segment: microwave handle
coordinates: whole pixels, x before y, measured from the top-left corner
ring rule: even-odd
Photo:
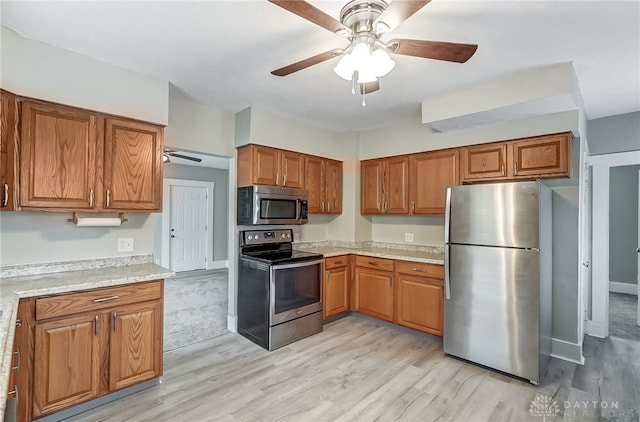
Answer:
[[[302,201],[301,199],[297,199],[296,202],[296,219],[299,220],[301,219]]]

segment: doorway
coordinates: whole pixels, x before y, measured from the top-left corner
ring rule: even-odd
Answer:
[[[610,245],[610,221],[617,216],[611,213],[611,209],[617,211],[621,204],[610,204],[611,194],[611,179],[612,169],[628,166],[635,166],[640,165],[640,154],[637,150],[630,152],[600,155],[588,157],[593,170],[592,245],[592,265],[591,318],[588,322],[588,334],[602,338],[610,336],[610,315],[613,306],[619,307],[616,296],[610,304],[610,290],[611,282],[610,271],[612,265],[617,265],[610,255],[610,247],[615,245]],[[632,296],[633,314],[632,322],[634,327],[640,329],[636,324],[638,320],[636,313],[638,309],[637,296]],[[634,210],[634,218],[639,219],[637,209]],[[637,236],[637,229],[633,229],[633,236]],[[632,196],[636,198],[637,190]],[[626,232],[632,231],[627,227]],[[637,286],[633,290],[637,292]]]
[[[210,182],[175,179],[164,179],[164,186],[162,224],[162,265],[176,272],[190,271],[209,268],[213,261],[213,236],[214,183]]]

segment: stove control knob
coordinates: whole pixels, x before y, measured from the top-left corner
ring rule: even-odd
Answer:
[[[291,238],[291,237],[290,233],[287,233],[286,236],[287,238]]]
[[[259,239],[260,235],[258,234],[256,234],[254,238],[257,240]]]
[[[253,236],[252,235],[248,235],[247,239],[248,237],[248,240],[252,240],[253,238]]]
[[[281,235],[282,240],[283,239],[287,236],[283,233]]]

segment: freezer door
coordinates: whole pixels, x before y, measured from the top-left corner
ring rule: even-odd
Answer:
[[[451,187],[449,210],[447,215],[448,243],[498,246],[528,248],[538,248],[539,200],[539,182],[528,182],[470,185]]]
[[[471,361],[534,381],[539,382],[539,266],[538,252],[531,250],[459,245],[449,245],[449,266],[450,298],[445,300],[444,313],[444,352]]]

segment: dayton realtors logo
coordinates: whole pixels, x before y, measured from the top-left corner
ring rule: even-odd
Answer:
[[[624,420],[636,422],[640,421],[640,413],[638,409],[620,409],[618,401],[600,401],[594,400],[590,401],[580,400],[562,402],[562,407],[564,411],[564,416],[576,419],[600,417],[618,420]],[[552,396],[540,395],[536,395],[530,404],[529,413],[533,416],[543,417],[543,422],[548,417],[560,416],[560,407],[557,401]]]

